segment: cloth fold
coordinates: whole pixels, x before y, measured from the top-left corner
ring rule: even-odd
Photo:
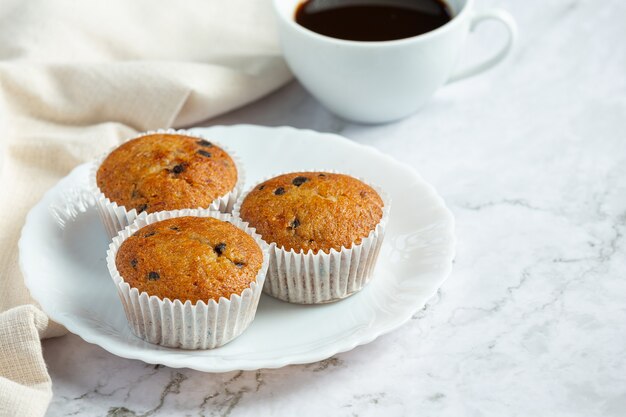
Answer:
[[[5,0],[0,3],[0,205],[0,312],[25,304],[33,304],[18,268],[17,241],[27,212],[51,186],[75,166],[96,156],[138,131],[162,128],[190,126],[258,99],[289,81],[291,76],[280,54],[269,0],[248,1],[192,0],[177,3],[161,0],[110,0],[106,2],[77,2],[73,0]],[[12,392],[25,394],[8,376],[0,381],[0,397]],[[12,310],[10,316],[0,315],[0,328],[8,317],[36,315],[31,308]],[[64,334],[61,327],[50,323],[41,337]],[[18,416],[38,415],[15,411]],[[32,320],[30,337],[37,326]],[[6,374],[1,363],[0,375]]]
[[[40,336],[45,330],[48,324],[48,317],[32,305],[24,305],[0,314],[0,417],[27,416],[38,416],[44,414],[52,396],[50,379],[43,358],[40,340]]]

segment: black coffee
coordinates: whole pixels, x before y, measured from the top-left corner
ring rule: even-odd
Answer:
[[[411,37],[431,31],[443,25],[452,19],[452,15],[447,5],[441,0],[307,0],[300,4],[296,11],[295,18],[296,22],[308,29],[323,35],[340,39],[360,41],[386,41]]]

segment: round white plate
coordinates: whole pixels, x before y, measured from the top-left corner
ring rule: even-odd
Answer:
[[[318,361],[368,342],[406,322],[412,314],[423,307],[449,274],[454,253],[453,216],[431,186],[422,180],[416,172],[373,148],[360,145],[337,135],[285,127],[275,128],[245,125],[227,127],[221,126],[193,130],[228,146],[238,154],[245,165],[248,186],[273,173],[309,169],[333,169],[365,178],[387,190],[392,199],[390,220],[374,278],[364,290],[340,302],[316,306],[291,305],[263,295],[255,321],[241,336],[225,346],[213,350],[195,351],[166,348],[144,342],[132,334],[105,263],[108,240],[94,206],[78,204],[86,186],[89,164],[80,165],[50,190],[28,215],[19,244],[21,267],[30,293],[52,319],[62,324],[70,331],[118,356],[174,367],[184,367],[213,372],[267,368]]]

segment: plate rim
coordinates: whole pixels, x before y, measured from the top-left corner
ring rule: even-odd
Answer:
[[[441,278],[435,289],[427,296],[423,306],[416,305],[414,309],[407,309],[408,313],[389,320],[375,331],[368,331],[359,338],[338,339],[336,343],[330,344],[318,350],[311,350],[291,355],[284,358],[260,365],[252,361],[238,360],[235,367],[229,362],[207,363],[199,360],[197,364],[181,363],[177,360],[171,361],[158,360],[155,355],[145,355],[144,351],[120,346],[116,343],[107,343],[107,338],[94,333],[85,334],[72,320],[66,321],[62,314],[50,313],[37,296],[37,289],[33,287],[34,282],[27,272],[24,264],[25,242],[37,208],[54,194],[58,185],[84,166],[93,163],[93,159],[78,165],[46,191],[38,202],[30,208],[21,230],[18,245],[18,264],[26,286],[31,296],[50,319],[62,325],[69,331],[89,343],[97,345],[115,356],[141,361],[151,364],[162,364],[172,368],[187,368],[205,372],[215,373],[241,370],[246,371],[262,369],[276,369],[284,366],[317,362],[372,342],[378,338],[404,325],[415,313],[426,306],[451,274],[456,251],[455,218],[445,201],[431,184],[426,181],[413,167],[404,162],[400,161],[370,145],[357,143],[337,133],[321,132],[310,129],[302,129],[289,126],[268,126],[249,124],[236,124],[232,125],[215,125],[203,127],[195,127],[187,130],[205,132],[214,129],[256,129],[285,131],[289,134],[302,134],[326,137],[331,140],[337,140],[352,147],[364,149],[378,157],[411,172],[414,177],[428,192],[447,219],[446,227],[441,233],[446,236],[449,242],[445,256],[445,266],[440,274]]]

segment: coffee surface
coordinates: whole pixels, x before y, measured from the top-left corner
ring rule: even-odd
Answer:
[[[307,0],[299,5],[296,11],[295,18],[296,22],[306,28],[320,34],[339,39],[359,41],[386,41],[406,38],[415,36],[429,32],[443,25],[452,19],[452,15],[447,5],[441,0]]]

